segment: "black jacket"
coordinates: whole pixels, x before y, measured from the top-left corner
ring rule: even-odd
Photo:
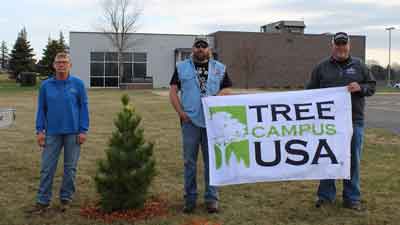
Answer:
[[[361,91],[357,92],[351,94],[352,106],[352,117],[353,121],[360,121],[364,120],[365,96],[372,96],[375,92],[376,81],[365,64],[359,59],[351,56],[346,62],[339,63],[332,57],[325,59],[316,66],[312,72],[310,80],[306,86],[307,89],[311,89],[346,86],[353,82],[359,83],[361,87]]]

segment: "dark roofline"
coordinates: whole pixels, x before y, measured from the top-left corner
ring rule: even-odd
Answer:
[[[285,26],[285,23],[289,23],[294,22],[302,23],[302,25],[298,26],[299,25],[291,26],[287,26],[290,27],[300,27],[305,28],[306,26],[305,22],[303,21],[305,20],[282,20],[278,21],[266,24],[261,26],[261,27],[272,26],[270,25],[280,24],[284,24]]]
[[[175,51],[179,51],[184,52],[190,51],[191,53],[192,49],[193,48],[176,48]]]
[[[259,32],[251,31],[227,31],[222,30],[207,34],[207,36],[213,36],[219,33],[250,33],[268,35],[283,35],[280,33]],[[175,36],[198,36],[201,34],[175,34],[157,33],[129,33],[127,34],[146,35],[156,35]],[[292,35],[311,36],[332,36],[335,34],[294,34]],[[73,31],[69,31],[70,34],[74,33],[89,34],[105,34],[102,32],[93,32]],[[351,35],[350,33],[350,37],[367,37],[364,35]],[[284,33],[287,34],[291,34],[289,33]],[[107,32],[110,33],[112,32]]]
[[[174,34],[158,33],[129,33],[127,34],[144,35],[158,35],[175,36],[198,36],[202,34]],[[99,32],[93,31],[95,32],[75,31],[71,31],[68,33],[73,34],[71,33],[86,34],[104,34],[104,32]],[[108,34],[114,33],[112,32],[105,32]]]
[[[282,34],[283,33],[268,32],[264,32],[240,31],[225,31],[221,30],[223,31],[217,31],[213,33],[209,34],[210,35],[214,35],[220,33],[245,33],[250,34],[248,33],[267,35],[282,35]],[[290,34],[292,34],[298,36],[332,36],[335,34],[306,34],[288,33],[284,33],[283,35]],[[350,35],[352,34],[348,35],[351,37],[367,37],[364,35]]]

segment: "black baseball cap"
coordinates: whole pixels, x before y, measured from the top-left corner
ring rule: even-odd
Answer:
[[[203,43],[207,46],[209,45],[208,40],[206,37],[196,37],[194,41],[193,46],[194,46],[198,43]]]
[[[340,32],[336,33],[333,37],[333,41],[336,45],[343,44],[347,44],[350,40],[350,39],[347,33],[343,32]]]

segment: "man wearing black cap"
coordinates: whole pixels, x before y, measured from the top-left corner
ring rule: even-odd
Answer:
[[[350,56],[350,38],[345,32],[339,32],[334,35],[332,39],[332,55],[318,64],[312,72],[310,81],[305,88],[310,89],[346,86],[351,93],[352,107],[353,133],[351,144],[351,179],[343,181],[343,207],[361,211],[361,206],[360,201],[361,197],[360,186],[360,162],[364,132],[364,119],[365,97],[372,96],[375,92],[376,81],[373,76],[369,71],[367,67],[360,59]],[[336,193],[335,180],[321,180],[318,190],[318,199],[316,203],[317,208],[327,204],[331,204],[335,201]]]
[[[196,173],[199,144],[201,147],[204,165],[205,192],[204,197],[206,208],[209,213],[216,213],[218,210],[218,197],[217,188],[209,185],[209,162],[207,136],[201,98],[208,96],[229,94],[229,88],[233,85],[227,74],[225,65],[211,58],[211,53],[207,38],[196,38],[193,45],[191,58],[178,63],[170,83],[170,97],[171,103],[180,117],[182,134],[184,166],[184,186],[185,192],[184,196],[185,200],[184,213],[191,213],[196,209],[197,193]],[[180,98],[176,94],[180,91]]]

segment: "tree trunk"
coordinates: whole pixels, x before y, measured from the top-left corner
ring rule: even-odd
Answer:
[[[119,50],[118,55],[118,87],[121,88],[121,87],[120,83],[121,84],[123,80],[123,76],[124,72],[123,65],[122,51],[120,50]]]

